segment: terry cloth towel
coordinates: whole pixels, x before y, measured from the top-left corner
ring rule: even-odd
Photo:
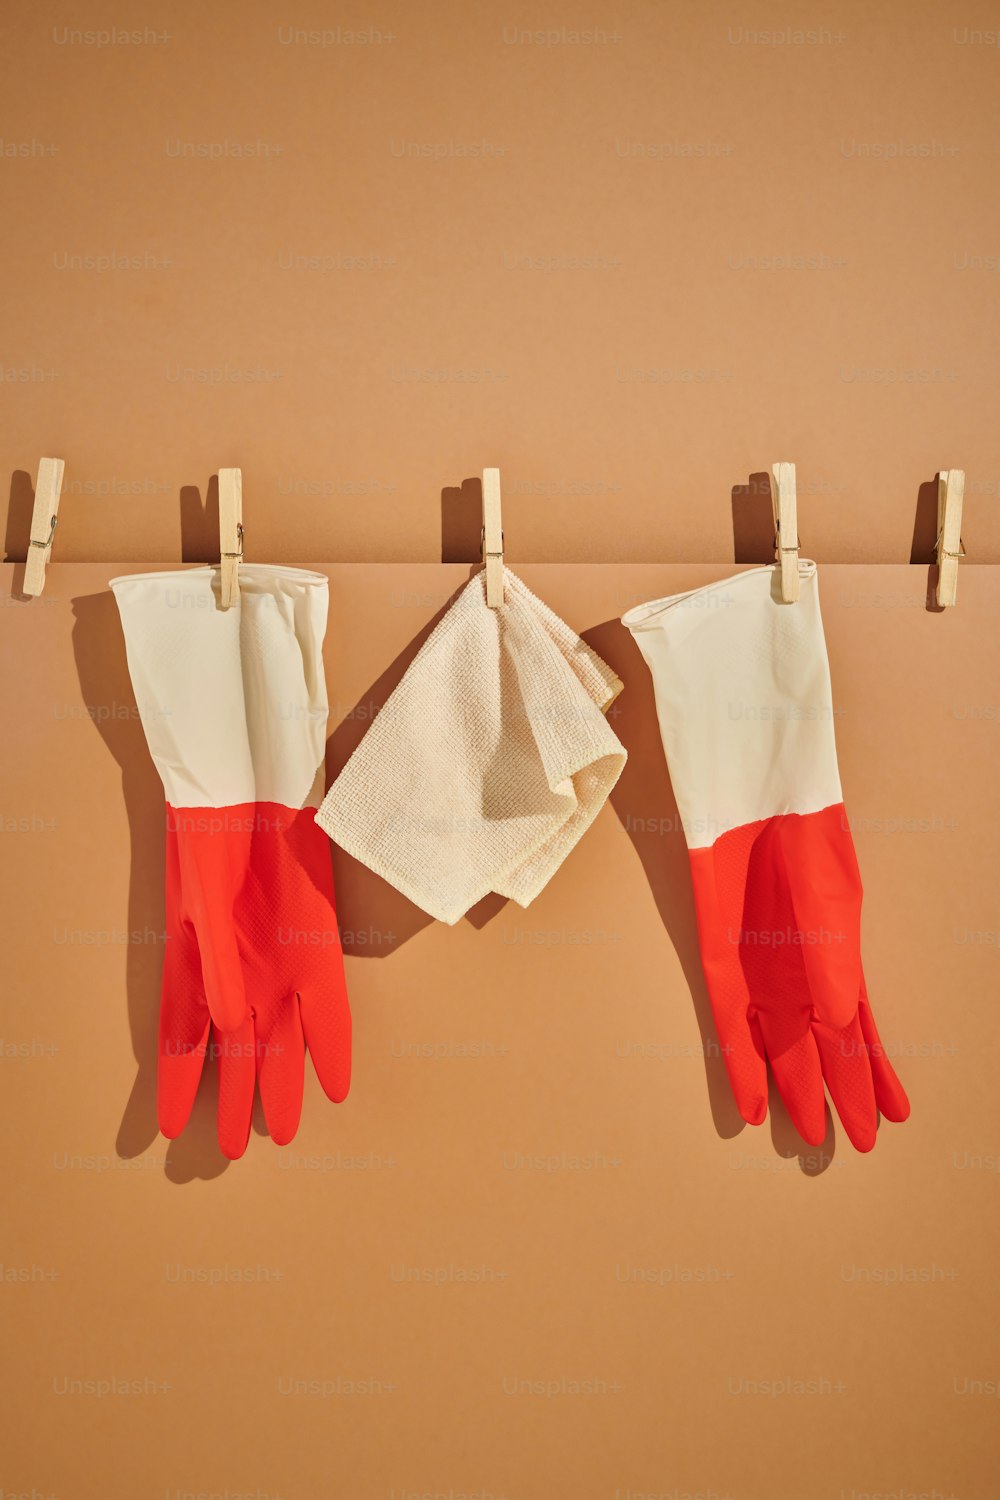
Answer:
[[[315,818],[334,841],[437,919],[452,925],[491,891],[526,906],[538,895],[599,812],[623,769],[627,754],[603,716],[623,685],[606,663],[506,568],[503,606],[487,607],[483,571],[471,578],[427,640],[321,804]]]

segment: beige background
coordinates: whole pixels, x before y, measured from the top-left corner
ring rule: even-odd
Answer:
[[[997,1444],[997,792],[1000,434],[996,417],[999,236],[996,9],[980,1],[806,4],[380,5],[6,2],[0,21],[1,474],[10,494],[0,592],[0,674],[9,720],[0,755],[6,982],[0,1007],[0,1313],[7,1339],[0,1404],[0,1494],[59,1500],[239,1500],[726,1500],[996,1500]],[[237,1165],[218,1156],[209,1080],[186,1135],[170,1146],[156,1135],[154,1059],[163,917],[163,798],[137,722],[108,578],[125,567],[217,558],[214,473],[243,466],[248,557],[324,565],[332,581],[330,774],[341,765],[477,553],[480,470],[501,465],[508,560],[625,678],[613,720],[632,757],[612,803],[530,911],[487,901],[453,931],[436,925],[348,859],[334,856],[355,1024],[355,1087],[335,1109],[310,1075],[300,1136],[283,1152],[258,1135]],[[765,1128],[741,1129],[728,1093],[700,973],[687,868],[642,662],[616,619],[630,604],[769,556],[768,466],[777,458],[798,463],[803,550],[820,560],[843,778],[866,886],[865,961],[877,1017],[914,1107],[863,1159],[833,1124],[822,1151],[802,1148],[779,1103]],[[936,469],[968,471],[959,608],[927,611],[928,569]],[[54,562],[41,600],[18,598],[36,463],[47,452],[68,465]]]
[[[837,0],[832,4],[723,3],[477,4],[115,0],[115,4],[8,0],[3,10],[3,107],[0,167],[6,307],[0,329],[4,392],[0,474],[14,476],[7,556],[23,556],[27,491],[42,452],[66,458],[66,497],[58,545],[62,560],[180,557],[182,507],[195,512],[220,464],[244,467],[248,554],[260,560],[442,560],[441,502],[489,464],[501,465],[511,560],[732,559],[734,492],[779,458],[798,463],[805,548],[821,560],[905,561],[935,535],[918,502],[940,467],[967,469],[969,557],[1000,562],[1000,424],[996,421],[1000,279],[996,7],[981,0]],[[97,32],[112,25],[146,40],[98,46]],[[212,553],[192,519],[187,556]],[[553,45],[518,40],[535,29],[558,38]],[[113,255],[140,268],[96,269]]]
[[[2,693],[18,712],[3,748],[6,958],[0,1122],[4,1148],[4,1492],[130,1499],[204,1491],[305,1500],[477,1495],[516,1500],[702,1495],[735,1500],[851,1500],[870,1494],[993,1500],[997,1467],[997,972],[1000,913],[996,884],[999,570],[965,569],[957,610],[928,613],[924,568],[828,565],[820,578],[834,682],[841,767],[866,887],[864,954],[876,1019],[913,1102],[907,1125],[883,1125],[873,1154],[859,1157],[834,1123],[821,1151],[801,1146],[778,1100],[765,1127],[741,1128],[726,1086],[700,972],[685,850],[659,744],[647,670],[617,616],[632,603],[720,576],[718,566],[526,565],[522,577],[615,665],[626,683],[613,720],[632,757],[610,805],[529,911],[488,899],[453,930],[434,923],[344,855],[334,859],[355,1027],[355,1084],[345,1105],[331,1106],[309,1071],[301,1132],[285,1151],[255,1133],[245,1158],[230,1166],[217,1153],[211,1080],[187,1132],[173,1145],[155,1135],[154,1068],[163,903],[162,794],[134,711],[107,565],[53,565],[41,600],[16,604],[14,568],[3,569]],[[339,768],[467,567],[332,565],[327,665],[331,700],[330,774]],[[93,1395],[112,1378],[150,1383],[137,1395]]]

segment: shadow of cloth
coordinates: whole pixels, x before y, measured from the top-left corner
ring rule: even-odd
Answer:
[[[701,1036],[707,1088],[715,1129],[722,1139],[733,1139],[747,1125],[738,1110],[728,1078],[702,968],[686,838],[670,782],[657,719],[652,683],[647,667],[627,628],[615,619],[583,632],[584,638],[617,673],[625,687],[609,711],[609,720],[628,752],[628,761],[610,800],[641,861],[660,916],[676,952],[690,990]],[[802,1169],[825,1170],[833,1156],[832,1120],[822,1148],[810,1148],[799,1137],[777,1090],[772,1086],[769,1111],[774,1149],[785,1158],[797,1155]]]
[[[82,694],[95,727],[120,769],[131,843],[127,931],[159,934],[159,942],[128,943],[126,960],[127,1015],[138,1072],[119,1127],[116,1148],[119,1157],[130,1160],[144,1153],[158,1136],[156,1096],[158,1018],[164,941],[165,809],[163,788],[149,752],[131,685],[118,612],[112,593],[74,597],[73,651]],[[216,1131],[217,1083],[213,1066],[206,1067],[191,1118],[183,1134],[169,1145],[165,1165],[167,1178],[177,1183],[216,1177],[230,1165],[219,1149]]]

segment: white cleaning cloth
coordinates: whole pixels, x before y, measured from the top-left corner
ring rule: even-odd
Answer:
[[[315,818],[333,840],[437,919],[452,925],[491,891],[527,906],[541,891],[600,810],[623,769],[627,754],[603,715],[623,687],[613,670],[510,571],[504,570],[504,604],[495,610],[486,606],[484,572],[473,577],[428,638],[322,803]]]

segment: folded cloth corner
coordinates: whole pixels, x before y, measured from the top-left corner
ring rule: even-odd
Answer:
[[[611,668],[511,572],[504,569],[504,604],[494,610],[486,605],[484,573],[477,573],[455,598],[341,772],[316,814],[316,820],[334,841],[437,919],[452,925],[491,891],[526,906],[538,895],[599,812],[625,766],[626,752],[603,716],[623,686]]]

